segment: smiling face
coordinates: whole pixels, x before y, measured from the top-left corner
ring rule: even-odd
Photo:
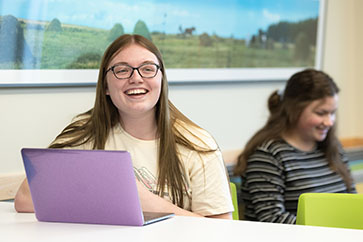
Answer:
[[[151,78],[142,78],[137,70],[135,70],[130,78],[124,79],[117,79],[111,69],[107,74],[106,78],[107,80],[107,85],[106,94],[109,95],[113,103],[117,108],[121,117],[131,117],[135,118],[144,116],[145,115],[155,115],[155,106],[159,99],[161,90],[162,78],[162,73],[159,69],[156,76]],[[142,46],[135,44],[131,44],[118,53],[111,61],[108,67],[109,68],[117,64],[126,64],[135,68],[147,63],[152,64],[160,64],[156,56],[151,52]]]
[[[334,125],[336,116],[336,112],[338,105],[338,95],[330,96],[325,98],[316,100],[311,102],[303,111],[293,132],[295,133],[295,137],[299,137],[300,141],[306,146],[310,146],[315,147],[316,142],[320,142],[324,140],[327,136],[329,129]]]

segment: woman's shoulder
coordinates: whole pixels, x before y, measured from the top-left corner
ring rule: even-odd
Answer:
[[[275,154],[286,150],[291,151],[292,149],[292,147],[283,140],[281,139],[270,139],[261,143],[256,149],[258,151],[262,151],[271,153]]]
[[[86,112],[87,113],[83,113],[79,114],[72,119],[71,124],[78,125],[83,125],[90,120],[91,116],[90,113]]]
[[[93,143],[84,141],[80,140],[76,142],[74,142],[81,134],[83,131],[82,127],[84,127],[89,120],[90,116],[88,112],[77,115],[73,118],[69,125],[65,127],[61,133],[51,142],[50,147],[59,145],[63,147],[63,148],[76,149],[88,149],[93,147]]]
[[[349,158],[345,149],[339,140],[337,140],[337,144],[338,152],[341,158],[341,159],[344,163],[348,163],[349,162]]]
[[[248,162],[247,169],[248,170],[257,168],[259,170],[263,168],[265,170],[273,169],[276,170],[283,170],[283,162],[285,158],[291,155],[292,148],[285,142],[281,140],[270,139],[262,142],[248,158],[247,161]]]
[[[176,120],[174,124],[174,128],[181,134],[190,142],[203,148],[212,149],[218,149],[218,145],[213,137],[209,132],[202,128],[192,123],[187,123],[180,120]]]

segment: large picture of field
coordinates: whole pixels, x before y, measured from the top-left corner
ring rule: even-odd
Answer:
[[[196,0],[158,1],[146,0],[142,1],[120,0],[81,0],[77,1],[63,0],[42,1],[38,0],[1,0],[0,5],[0,70],[94,70],[98,68],[103,52],[112,41],[122,34],[140,34],[154,42],[162,52],[167,68],[175,69],[184,68],[190,69],[251,68],[290,68],[316,66],[317,39],[320,4],[318,0],[244,0],[236,1],[232,0],[218,1]]]

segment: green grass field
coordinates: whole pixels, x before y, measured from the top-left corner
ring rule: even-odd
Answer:
[[[232,68],[255,67],[285,67],[314,66],[315,49],[312,49],[309,59],[304,61],[294,59],[294,45],[290,44],[284,47],[279,43],[274,43],[273,49],[257,48],[251,48],[247,46],[244,40],[239,40],[231,38],[222,38],[214,36],[210,36],[208,44],[202,44],[200,36],[195,35],[191,36],[171,35],[159,34],[155,33],[151,35],[153,41],[158,47],[162,53],[167,68]],[[59,32],[31,29],[25,29],[24,33],[25,39],[37,61],[36,68],[43,69],[69,69],[73,68],[90,69],[98,69],[101,56],[110,43],[108,39],[109,31],[100,29],[96,29],[78,26],[63,26],[63,31]],[[4,69],[9,67],[9,63],[0,63],[0,68]],[[20,64],[14,65],[13,63],[13,68],[22,68]]]

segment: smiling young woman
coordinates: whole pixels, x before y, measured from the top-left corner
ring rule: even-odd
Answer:
[[[100,68],[96,92],[96,98],[94,106],[91,110],[77,116],[74,121],[63,130],[51,144],[50,148],[104,149],[111,150],[127,150],[131,155],[138,186],[139,197],[144,211],[165,212],[171,212],[177,215],[214,217],[232,219],[231,214],[233,210],[228,179],[222,156],[217,144],[211,135],[183,115],[168,99],[168,84],[161,54],[155,45],[144,37],[137,35],[123,35],[114,41],[105,51]],[[15,204],[16,209],[21,212],[34,211],[26,179],[16,195]]]
[[[288,81],[283,93],[278,91],[273,92],[268,101],[270,115],[266,123],[248,142],[243,152],[239,156],[235,174],[242,176],[241,196],[245,205],[245,218],[249,220],[282,223],[295,223],[298,199],[302,193],[311,192],[326,192],[335,193],[356,192],[354,184],[347,164],[348,160],[335,134],[335,117],[338,106],[338,88],[332,79],[324,72],[311,69],[307,69],[293,75]]]
[[[333,126],[335,122],[336,111],[338,106],[338,97],[336,93],[335,95],[327,97],[313,101],[305,108],[301,114],[296,126],[287,131],[282,135],[283,139],[295,147],[301,150],[305,151],[309,151],[313,150],[317,146],[317,142],[321,142],[325,140],[329,131]]]

